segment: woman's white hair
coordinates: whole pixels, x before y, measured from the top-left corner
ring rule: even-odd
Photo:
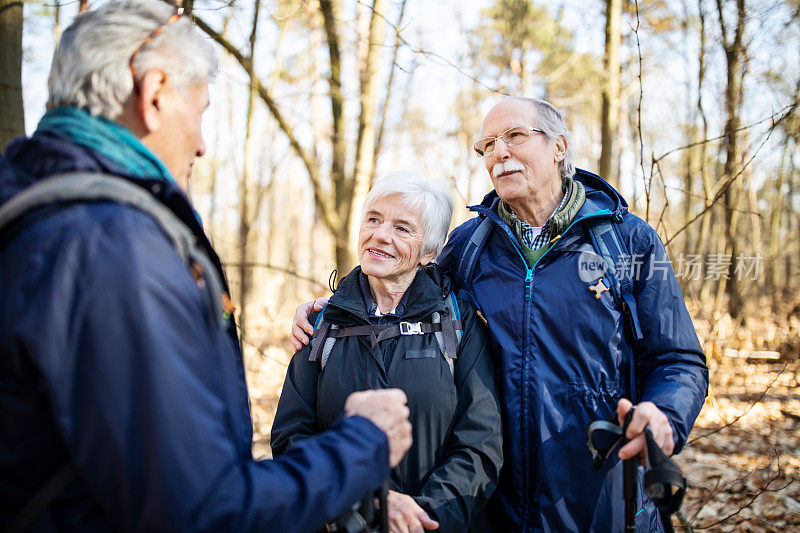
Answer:
[[[63,34],[54,56],[48,81],[49,96],[47,109],[65,105],[83,108],[93,115],[116,120],[135,87],[128,62],[134,53],[156,29],[164,25],[175,12],[175,7],[161,0],[126,0],[107,3],[95,10],[90,10],[79,15]],[[186,15],[164,27],[163,31],[135,55],[133,66],[138,78],[149,70],[160,69],[167,73],[176,89],[182,89],[198,83],[213,81],[218,67],[216,53],[208,40],[203,38]]]
[[[396,194],[400,196],[402,204],[419,215],[422,226],[423,237],[421,251],[422,256],[430,254],[438,255],[443,247],[447,237],[454,207],[454,203],[448,185],[442,180],[426,180],[416,172],[410,171],[396,171],[386,175],[378,180],[366,196],[362,212],[362,219],[373,203],[384,197]]]

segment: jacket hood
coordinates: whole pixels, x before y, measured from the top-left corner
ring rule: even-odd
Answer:
[[[584,216],[602,210],[608,210],[615,216],[620,217],[628,211],[628,204],[619,192],[601,177],[597,175],[582,169],[577,169],[573,178],[584,185],[586,196],[585,202],[576,217]],[[497,191],[493,190],[487,194],[479,205],[471,206],[468,209],[479,212],[492,208],[499,197]]]
[[[9,143],[5,154],[0,155],[0,207],[14,195],[36,182],[55,175],[72,172],[94,172],[108,174],[124,178],[148,190],[163,203],[172,210],[198,234],[203,233],[188,198],[176,183],[131,175],[103,155],[47,132],[36,132],[29,138],[20,137]]]
[[[77,171],[100,172],[117,175],[124,175],[118,167],[101,155],[51,134],[38,132],[29,138],[20,137],[14,140],[7,146],[6,153],[0,157],[0,204],[4,203],[21,190],[44,178],[58,174]]]

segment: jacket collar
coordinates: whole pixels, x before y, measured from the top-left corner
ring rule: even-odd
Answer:
[[[445,308],[443,298],[449,292],[450,282],[440,271],[437,265],[433,264],[424,267],[420,267],[417,274],[404,295],[405,303],[405,312],[403,316],[397,317],[397,321],[419,321],[425,318],[435,311],[441,311]],[[325,313],[325,320],[338,325],[345,325],[355,323],[369,323],[368,315],[359,285],[360,265],[340,281],[334,293],[330,298]]]
[[[610,211],[613,216],[620,217],[628,211],[628,206],[621,194],[603,179],[597,175],[582,169],[577,169],[573,179],[583,184],[585,192],[585,201],[574,217],[576,219],[605,210]],[[500,200],[497,191],[493,190],[486,195],[481,203],[477,205],[470,206],[469,209],[487,217],[489,212],[496,211],[495,203]]]

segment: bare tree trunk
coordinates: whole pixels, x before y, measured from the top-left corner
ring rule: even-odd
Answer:
[[[727,69],[725,97],[726,120],[725,129],[726,134],[725,143],[726,159],[723,173],[724,179],[730,179],[737,173],[740,162],[739,130],[742,100],[745,53],[743,39],[745,27],[745,0],[736,0],[737,16],[733,35],[729,36],[730,32],[724,20],[722,0],[717,0],[717,5],[723,45],[725,52]],[[720,283],[728,297],[728,312],[735,317],[739,315],[742,304],[739,285],[734,272],[735,260],[739,248],[736,237],[736,227],[738,219],[738,206],[742,180],[738,176],[726,190],[724,195],[726,208],[724,212],[726,244],[725,253],[730,255],[732,260],[728,280],[722,279]]]
[[[618,125],[620,109],[620,44],[621,40],[620,25],[622,5],[622,0],[606,0],[605,47],[603,63],[605,74],[605,79],[602,92],[601,153],[599,163],[599,174],[613,185],[619,188],[619,177],[612,174],[617,147]]]
[[[25,133],[23,100],[21,82],[23,4],[22,0],[0,0],[0,101],[2,105],[0,109],[0,151],[3,151],[7,143],[12,139]]]
[[[383,0],[373,0],[368,36],[366,56],[363,64],[359,70],[361,80],[360,103],[361,111],[359,117],[355,162],[353,171],[352,192],[350,199],[346,207],[346,218],[349,222],[348,243],[354,243],[359,230],[360,222],[357,213],[369,189],[373,173],[375,133],[374,127],[376,111],[376,88],[378,69],[378,62],[383,43],[384,26],[385,22],[382,15],[383,5]],[[356,216],[352,216],[355,210]]]
[[[61,4],[60,0],[55,0],[54,5],[54,11],[53,15],[54,17],[54,41],[56,48],[60,38],[60,34]]]
[[[786,204],[785,208],[787,216],[786,231],[787,236],[792,236],[792,226],[794,223],[795,233],[793,240],[795,244],[796,263],[793,268],[791,255],[787,256],[785,272],[785,294],[795,294],[791,291],[797,291],[796,285],[800,274],[800,214],[794,213],[793,204],[795,196],[798,192],[798,174],[794,158],[789,159],[790,165],[788,176],[789,189],[785,200]],[[795,137],[794,142],[795,150],[797,147],[797,140]]]
[[[628,117],[629,117],[628,126],[630,134],[631,147],[634,147],[634,153],[638,154],[638,150],[635,148],[638,144],[638,127],[635,106],[632,112],[629,108]],[[638,192],[638,182],[639,180],[634,177],[632,184],[633,186],[630,203],[630,209],[632,212],[636,212],[638,208],[637,202]]]
[[[768,261],[766,265],[766,290],[770,293],[777,297],[773,300],[773,311],[778,304],[777,291],[777,286],[779,246],[779,239],[781,231],[781,222],[784,199],[783,189],[786,176],[785,164],[790,140],[787,138],[783,148],[775,184],[772,202],[772,209],[770,221],[770,239],[768,255]]]
[[[763,230],[761,217],[759,216],[757,195],[753,185],[752,167],[747,170],[746,187],[749,213],[752,230],[749,241],[754,245],[750,252],[751,257],[759,257],[763,258],[764,254]],[[749,294],[754,294],[753,285],[760,285],[763,290],[763,277],[756,280],[744,281],[748,288]]]
[[[87,0],[80,0],[79,5],[79,13],[82,13],[88,10],[90,6],[89,5],[89,1]]]
[[[244,161],[239,186],[239,228],[238,233],[239,263],[238,267],[240,284],[239,299],[240,312],[239,317],[239,325],[243,336],[245,335],[247,326],[247,315],[246,310],[252,283],[252,271],[248,263],[250,254],[249,247],[249,238],[254,217],[250,214],[250,178],[253,155],[252,150],[252,126],[257,90],[252,60],[249,72],[250,82],[245,132]],[[261,1],[255,1],[251,34],[249,40],[249,51],[251,60],[254,56]]]
[[[343,216],[340,207],[346,204],[348,197],[347,177],[345,173],[346,149],[345,139],[344,106],[345,101],[341,84],[341,62],[340,40],[336,24],[339,9],[337,0],[319,0],[319,6],[323,17],[325,33],[327,38],[330,68],[329,81],[333,129],[331,137],[332,145],[331,174],[335,208],[341,217],[339,227],[331,227],[335,241],[335,253],[337,268],[343,271],[352,263],[352,259],[347,238],[347,227],[348,219],[347,215]]]
[[[374,181],[377,162],[382,147],[383,137],[390,97],[393,93],[393,84],[397,67],[396,63],[399,50],[402,40],[400,34],[400,29],[402,25],[407,0],[402,0],[398,17],[395,27],[395,41],[390,69],[389,77],[387,82],[385,98],[381,110],[381,117],[374,147],[372,167],[373,171],[370,181],[370,189]]]

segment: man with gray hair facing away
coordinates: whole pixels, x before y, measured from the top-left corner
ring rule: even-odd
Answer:
[[[645,426],[651,431],[654,443],[668,455],[679,452],[703,404],[708,384],[708,372],[703,354],[664,247],[654,229],[630,212],[623,197],[599,176],[574,167],[568,131],[558,109],[539,99],[510,97],[499,102],[487,113],[474,149],[483,160],[494,187],[481,204],[470,208],[477,216],[455,229],[437,261],[452,278],[459,297],[473,302],[488,322],[489,340],[497,368],[503,418],[504,467],[490,509],[497,531],[622,531],[625,520],[621,460],[637,456],[645,449]],[[587,425],[596,420],[628,415],[632,401],[637,404],[626,434],[632,440],[595,472],[586,447]],[[661,531],[658,513],[639,482],[635,521],[639,531]],[[295,348],[311,328],[301,320],[309,307],[308,303],[295,317]]]
[[[31,138],[14,140],[0,159],[0,527],[4,531],[313,531],[377,488],[409,448],[411,439],[404,393],[396,390],[357,392],[346,400],[343,417],[328,431],[295,447],[278,461],[254,461],[251,454],[252,429],[242,359],[221,266],[186,195],[192,163],[205,152],[200,122],[218,62],[210,45],[172,5],[154,0],[110,2],[79,16],[63,35],[52,64],[48,109]]]

